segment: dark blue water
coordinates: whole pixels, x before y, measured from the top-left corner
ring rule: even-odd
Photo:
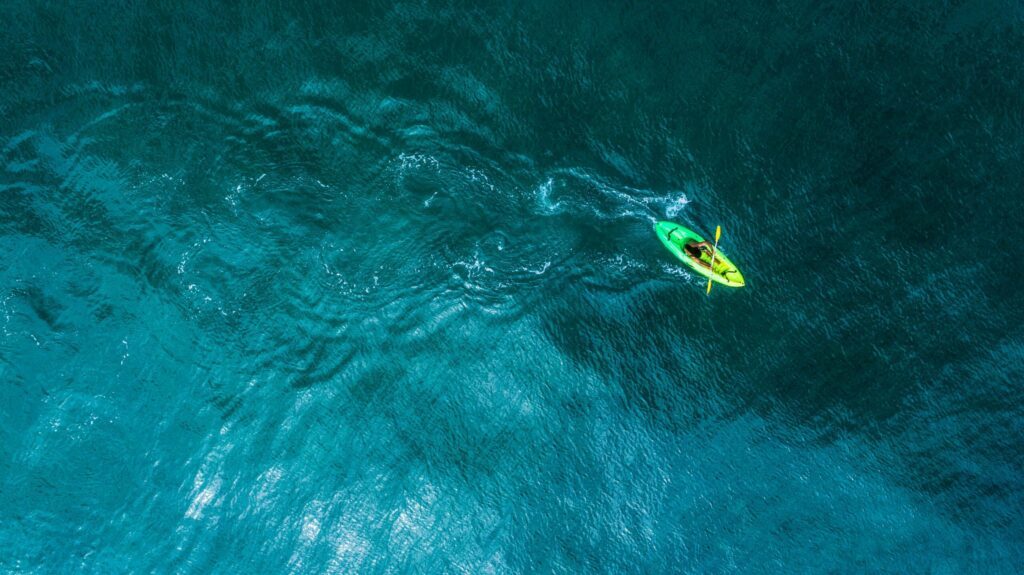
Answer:
[[[1017,2],[530,2],[526,3],[60,2],[9,0],[0,11],[0,573],[1011,573],[1024,569],[1024,186],[1024,10]],[[706,232],[723,225],[722,245],[748,278],[746,288],[713,290],[674,261],[651,230],[663,218]]]

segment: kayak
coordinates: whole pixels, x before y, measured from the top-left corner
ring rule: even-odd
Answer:
[[[719,250],[715,252],[714,271],[710,270],[711,255],[703,252],[699,263],[684,251],[684,245],[690,242],[699,242],[706,241],[699,234],[681,225],[667,221],[660,221],[655,226],[655,230],[659,238],[668,250],[672,252],[676,257],[696,272],[720,284],[732,287],[741,287],[745,285],[745,281],[738,268]]]

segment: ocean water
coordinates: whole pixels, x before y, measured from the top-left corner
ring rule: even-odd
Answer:
[[[512,2],[104,2],[7,0],[0,10],[0,573],[1017,573],[1024,569],[1024,178],[1024,12],[1018,1]],[[706,233],[722,225],[722,246],[748,278],[746,288],[713,290],[671,258],[651,229],[665,218]]]

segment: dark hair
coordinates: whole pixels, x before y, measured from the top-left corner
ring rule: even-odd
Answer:
[[[687,253],[695,257],[701,257],[702,251],[699,246],[696,246],[689,243],[684,244],[684,248]]]

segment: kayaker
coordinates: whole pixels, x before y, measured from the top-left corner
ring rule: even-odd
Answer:
[[[710,254],[713,252],[714,246],[705,240],[700,242],[687,242],[684,246],[686,253],[692,258],[698,261],[701,260],[702,253],[706,253]],[[704,265],[709,265],[705,263]]]

